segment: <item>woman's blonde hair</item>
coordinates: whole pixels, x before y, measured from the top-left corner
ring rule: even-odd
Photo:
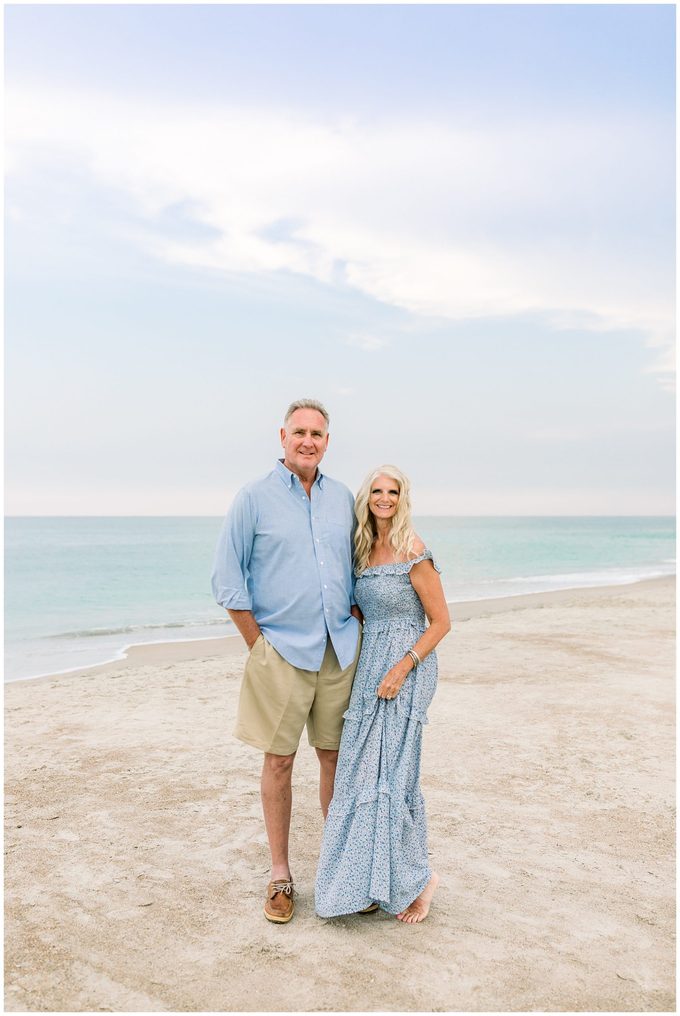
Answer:
[[[382,465],[371,472],[362,483],[355,500],[355,513],[357,524],[354,537],[355,559],[355,573],[359,574],[366,569],[377,531],[375,519],[369,507],[369,496],[375,480],[382,475],[394,480],[399,486],[399,499],[396,511],[393,517],[389,540],[396,556],[408,558],[412,554],[415,536],[411,521],[410,483],[408,479],[399,469],[392,465]]]

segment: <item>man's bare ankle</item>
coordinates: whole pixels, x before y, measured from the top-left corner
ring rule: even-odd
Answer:
[[[286,865],[281,866],[272,866],[270,878],[270,881],[291,880],[290,868]]]

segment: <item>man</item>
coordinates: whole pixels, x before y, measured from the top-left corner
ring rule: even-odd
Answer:
[[[235,737],[264,752],[261,798],[272,864],[264,910],[267,920],[286,924],[294,913],[294,888],[289,866],[288,845],[292,801],[291,782],[294,759],[305,724],[320,763],[320,803],[325,818],[332,795],[343,717],[349,701],[359,642],[358,608],[353,605],[352,549],[353,495],[344,485],[322,474],[318,468],[328,446],[328,413],[318,401],[305,399],[291,403],[279,435],[285,456],[277,461],[272,472],[239,491],[226,518],[218,544],[213,575],[214,598],[226,609],[250,650],[241,687]]]

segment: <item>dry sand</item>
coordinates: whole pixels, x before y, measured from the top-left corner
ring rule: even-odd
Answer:
[[[270,926],[260,911],[269,867],[258,793],[260,756],[231,737],[244,652],[237,640],[142,648],[118,664],[53,678],[12,683],[6,687],[6,1009],[13,1011],[670,1011],[674,1009],[674,885],[673,582],[660,580],[606,590],[582,590],[453,608],[454,629],[440,650],[440,684],[425,732],[423,787],[428,809],[432,862],[443,878],[429,918],[423,925],[405,926],[383,913],[320,921],[313,911],[313,886],[322,822],[317,802],[315,755],[303,742],[295,768],[292,862],[299,893],[295,918],[288,926]]]

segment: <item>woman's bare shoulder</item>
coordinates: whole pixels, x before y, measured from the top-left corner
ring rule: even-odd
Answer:
[[[416,534],[414,532],[414,539],[413,543],[412,552],[413,556],[417,557],[423,554],[427,549],[425,544],[421,538]]]

